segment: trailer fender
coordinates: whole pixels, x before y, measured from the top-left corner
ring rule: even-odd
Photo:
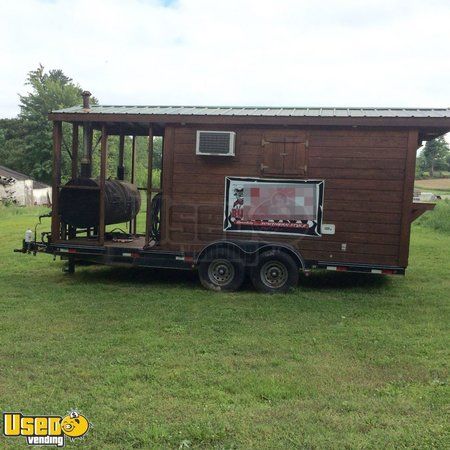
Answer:
[[[221,240],[210,243],[205,247],[194,257],[194,263],[197,265],[200,260],[204,257],[207,252],[212,249],[222,248],[233,249],[237,251],[245,258],[247,262],[251,262],[255,257],[263,252],[271,250],[278,250],[283,251],[292,256],[302,271],[306,268],[304,259],[298,250],[288,244],[272,242],[239,241]]]

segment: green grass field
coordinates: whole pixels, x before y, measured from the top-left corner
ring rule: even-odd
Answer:
[[[442,194],[446,195],[450,194],[450,178],[433,178],[431,179],[420,179],[415,181],[415,189],[426,192],[432,192],[437,195],[442,195]]]
[[[407,277],[392,278],[325,272],[301,279],[301,285],[293,294],[269,296],[256,293],[249,287],[238,293],[212,293],[202,289],[194,274],[97,267],[78,268],[74,277],[61,273],[62,263],[42,254],[36,257],[12,253],[13,246],[20,246],[25,228],[34,224],[35,209],[4,209],[0,209],[0,404],[2,410],[36,414],[63,414],[75,407],[94,424],[85,439],[66,445],[94,449],[170,448],[265,449],[376,449],[389,448],[440,449],[449,448],[448,409],[450,394],[448,385],[450,270],[450,235],[421,226],[414,227]],[[2,448],[25,448],[25,438],[0,438]]]

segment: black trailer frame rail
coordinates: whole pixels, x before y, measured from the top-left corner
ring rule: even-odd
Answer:
[[[146,250],[135,248],[131,248],[107,246],[104,247],[56,243],[48,245],[46,252],[65,259],[80,260],[86,260],[96,262],[107,265],[120,264],[127,264],[135,266],[169,269],[174,269],[191,270],[194,266],[194,260],[193,256],[182,252],[155,250]]]
[[[84,260],[96,262],[107,265],[124,264],[143,267],[169,269],[175,269],[190,270],[195,269],[203,252],[191,253],[162,250],[157,248],[153,249],[145,249],[115,246],[107,246],[101,247],[97,246],[79,245],[72,243],[55,243],[46,245],[45,253],[74,261],[80,261]],[[312,269],[320,269],[339,272],[350,272],[392,275],[405,275],[405,268],[397,266],[383,265],[373,265],[360,263],[334,262],[323,261],[303,260],[303,264],[299,266],[300,270],[307,272]],[[255,257],[257,253],[253,242],[245,254]],[[269,246],[264,243],[258,243],[261,250]],[[277,248],[276,244],[271,243],[270,248]],[[221,245],[224,241],[215,243]]]

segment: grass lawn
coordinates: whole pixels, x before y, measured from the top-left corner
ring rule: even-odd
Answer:
[[[436,194],[450,194],[450,178],[435,178],[433,179],[424,179],[415,181],[415,188],[424,191],[430,191]]]
[[[302,286],[290,295],[262,296],[249,288],[237,293],[212,293],[202,289],[194,274],[95,267],[78,268],[74,277],[61,273],[62,262],[54,262],[47,254],[35,257],[12,253],[13,246],[19,246],[26,226],[33,226],[37,209],[0,209],[0,404],[2,410],[36,414],[63,414],[75,407],[94,424],[85,439],[67,445],[95,449],[168,448],[316,449],[393,448],[440,449],[449,448],[448,407],[450,398],[447,367],[449,350],[450,235],[419,227],[414,227],[409,270],[403,279],[325,272],[301,280]],[[0,438],[3,449],[25,447],[25,438]]]
[[[416,180],[416,184],[423,187],[434,188],[442,190],[450,190],[450,178],[431,178],[433,179],[428,179]]]

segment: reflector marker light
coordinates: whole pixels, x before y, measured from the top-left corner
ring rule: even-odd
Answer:
[[[382,273],[388,275],[394,274],[396,273],[395,270],[389,269],[386,269],[382,270]]]

